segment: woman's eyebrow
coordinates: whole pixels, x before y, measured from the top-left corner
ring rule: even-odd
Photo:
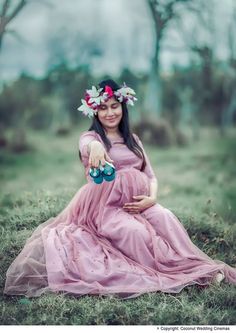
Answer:
[[[117,104],[119,102],[113,102],[111,105]],[[105,104],[100,104],[100,106],[108,106]]]

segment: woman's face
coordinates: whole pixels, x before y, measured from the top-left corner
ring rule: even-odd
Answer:
[[[118,127],[118,126],[122,117],[122,106],[120,102],[115,99],[115,97],[111,97],[107,102],[104,102],[100,104],[97,114],[99,120],[103,126],[106,130],[119,128]]]

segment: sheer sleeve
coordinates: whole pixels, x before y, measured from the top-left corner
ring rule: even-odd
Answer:
[[[87,149],[87,145],[92,141],[100,141],[95,131],[87,131],[82,133],[79,139],[79,149],[81,153],[82,162],[86,168],[88,166],[88,162],[89,156]]]
[[[137,135],[135,134],[133,134],[134,137],[141,148],[142,148],[144,155],[146,163],[145,169],[143,171],[150,179],[154,179],[157,180],[157,178],[152,167],[150,160],[146,153],[143,145],[141,141]]]

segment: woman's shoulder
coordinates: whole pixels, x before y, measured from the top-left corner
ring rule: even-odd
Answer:
[[[99,134],[94,130],[89,130],[81,132],[79,139],[79,142],[82,143],[87,143],[93,140],[96,140],[102,142],[102,140]]]
[[[140,141],[140,140],[139,136],[135,133],[132,133],[133,136],[136,141]]]
[[[83,152],[85,148],[85,153],[87,152],[87,148],[86,147],[90,142],[94,140],[102,142],[98,134],[93,130],[88,130],[86,131],[82,131],[80,135],[78,145],[79,143],[79,150]]]
[[[85,130],[81,132],[81,137],[82,135],[91,134],[91,135],[95,134],[95,131],[94,130]]]
[[[144,149],[142,141],[136,133],[132,133],[133,136],[138,145],[143,149]]]
[[[85,137],[92,137],[97,138],[98,136],[98,135],[95,130],[84,130],[86,131],[82,131],[80,135],[80,138]]]

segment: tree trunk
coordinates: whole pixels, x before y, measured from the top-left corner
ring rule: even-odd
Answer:
[[[154,58],[153,57],[151,68],[149,75],[149,77],[146,88],[147,89],[146,94],[145,103],[144,103],[146,111],[151,115],[152,119],[158,119],[161,113],[162,103],[161,99],[162,95],[161,88],[161,82],[159,60],[160,46],[159,39],[159,35],[156,41],[156,46]]]
[[[221,126],[220,130],[220,134],[223,136],[227,134],[227,128],[228,128],[233,125],[233,120],[234,112],[236,112],[236,89],[235,89],[232,94],[231,99],[229,103],[225,109],[222,114]]]

